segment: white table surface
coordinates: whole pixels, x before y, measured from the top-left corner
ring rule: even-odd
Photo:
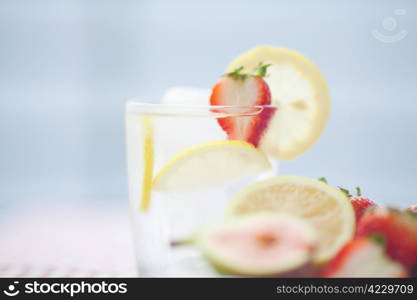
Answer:
[[[52,205],[42,204],[37,207],[17,208],[3,210],[0,222],[0,277],[127,277],[136,276],[130,227],[127,210],[124,206],[112,204],[96,205]]]

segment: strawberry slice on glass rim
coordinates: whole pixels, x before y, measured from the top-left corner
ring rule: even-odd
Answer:
[[[217,119],[219,124],[231,140],[239,140],[248,142],[257,147],[268,125],[269,121],[276,111],[276,107],[271,105],[271,95],[269,87],[264,79],[267,69],[270,65],[260,63],[254,73],[243,73],[243,67],[240,67],[231,72],[226,74],[214,85],[210,99],[210,104],[214,106],[235,106],[251,108],[258,108],[258,111],[252,114],[245,114],[222,117]],[[220,109],[214,111],[222,111]]]

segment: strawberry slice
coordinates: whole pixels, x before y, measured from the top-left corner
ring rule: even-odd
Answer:
[[[213,87],[210,102],[211,105],[233,106],[266,106],[271,104],[271,95],[269,87],[263,78],[269,65],[260,64],[254,74],[242,73],[243,67],[241,67],[221,78],[219,82]],[[257,147],[261,138],[267,127],[269,122],[275,111],[275,107],[265,107],[258,114],[249,116],[233,116],[218,118],[218,123],[227,134],[229,139],[246,141]]]
[[[322,274],[323,277],[407,277],[407,272],[401,264],[391,260],[384,252],[383,240],[376,236],[374,237],[359,237],[355,238],[348,243],[325,268]]]
[[[375,234],[383,236],[386,241],[387,254],[393,259],[401,263],[406,267],[410,269],[417,266],[417,215],[411,212],[400,211],[392,208],[382,207],[376,207],[366,211],[357,224],[357,236],[365,236]]]

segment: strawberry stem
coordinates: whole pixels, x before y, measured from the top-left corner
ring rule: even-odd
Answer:
[[[327,184],[328,184],[328,182],[326,178],[325,177],[322,177],[318,178],[318,180]]]
[[[356,187],[355,190],[356,188],[356,196],[359,197],[361,196],[361,191],[360,187]]]
[[[256,68],[253,75],[255,77],[265,77],[267,72],[268,67],[272,66],[270,65],[272,64],[263,64],[263,62],[260,62]]]
[[[245,79],[250,75],[246,73],[242,73],[242,70],[245,68],[242,66],[233,71],[225,74],[224,76],[226,76],[230,77],[234,79]]]
[[[267,72],[268,67],[272,65],[270,64],[265,64],[261,61],[252,73],[244,73],[242,72],[244,68],[242,65],[231,72],[225,74],[222,76],[227,76],[232,78],[234,79],[241,80],[245,79],[249,77],[265,77]]]
[[[351,198],[352,196],[349,191],[349,190],[343,188],[339,186],[338,185],[339,190],[343,192],[348,198]]]

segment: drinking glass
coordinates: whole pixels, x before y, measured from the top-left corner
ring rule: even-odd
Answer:
[[[169,175],[175,179],[176,185],[166,189],[159,190],[154,188],[156,176],[168,165],[172,167],[179,157],[184,157],[195,149],[202,148],[209,143],[227,143],[228,136],[217,121],[224,118],[230,121],[243,120],[249,121],[266,109],[275,109],[270,106],[209,106],[156,104],[142,103],[135,100],[126,103],[126,116],[127,157],[130,215],[133,227],[135,254],[139,276],[152,277],[179,277],[218,276],[217,272],[209,265],[196,247],[192,245],[177,246],[189,240],[204,226],[223,217],[230,197],[245,186],[261,179],[276,176],[278,167],[276,159],[269,159],[272,167],[266,171],[222,181],[222,175],[228,173],[229,163],[212,161],[207,165],[207,157],[197,157],[192,175],[185,178],[175,178],[176,172]]]

